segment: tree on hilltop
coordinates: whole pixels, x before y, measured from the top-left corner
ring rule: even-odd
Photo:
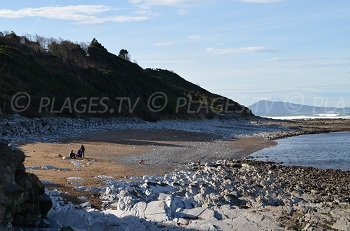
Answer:
[[[118,56],[123,59],[124,59],[128,61],[130,61],[130,57],[129,52],[125,49],[121,49]]]
[[[99,42],[98,41],[97,39],[93,38],[93,39],[90,44],[89,46],[90,50],[92,48],[96,48],[100,50],[102,50],[106,52],[108,52],[106,48]]]

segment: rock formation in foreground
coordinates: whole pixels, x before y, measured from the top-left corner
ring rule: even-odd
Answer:
[[[6,144],[0,142],[0,178],[1,176],[0,185],[0,230],[4,230],[9,229],[12,225],[17,226],[28,226],[35,227],[41,224],[41,221],[52,207],[51,199],[45,194],[44,186],[35,174],[26,173],[23,163],[25,159],[25,155],[22,151],[12,149]]]

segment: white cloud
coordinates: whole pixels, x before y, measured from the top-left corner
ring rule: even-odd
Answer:
[[[189,36],[189,39],[192,40],[198,40],[203,38],[203,36],[201,35],[193,35]]]
[[[145,21],[149,19],[147,16],[116,16],[114,17],[105,19],[107,20],[105,21],[120,22],[134,22]]]
[[[273,52],[277,52],[278,50],[270,48],[264,47],[242,47],[240,48],[208,48],[205,50],[209,53],[216,54],[224,54],[241,53],[264,53]]]
[[[165,6],[178,7],[182,7],[192,5],[193,3],[200,2],[200,0],[129,0],[129,2],[143,7],[158,6]]]
[[[50,19],[67,20],[74,21],[81,24],[96,24],[108,22],[129,22],[144,21],[148,19],[148,16],[134,15],[114,15],[106,17],[107,16],[100,16],[97,14],[105,13],[109,13],[117,10],[109,6],[101,5],[70,5],[68,6],[55,6],[35,8],[26,8],[14,10],[4,9],[0,9],[0,17],[13,19],[17,18],[34,17],[41,17]]]
[[[153,8],[156,7],[172,7],[177,9],[178,15],[183,16],[187,14],[188,12],[188,8],[195,4],[196,3],[202,3],[207,0],[129,0],[130,3],[134,4],[134,5],[148,14],[152,14],[153,16]]]
[[[159,47],[165,46],[169,46],[174,45],[174,42],[170,41],[161,41],[163,42],[158,42],[153,45]]]
[[[258,3],[262,4],[275,3],[276,3],[284,1],[282,0],[240,0],[240,2],[247,3],[256,3],[260,4]]]

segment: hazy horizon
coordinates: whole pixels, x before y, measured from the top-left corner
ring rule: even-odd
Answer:
[[[350,107],[350,54],[350,31],[347,26],[350,19],[350,2],[343,0],[336,1],[266,0],[224,0],[219,2],[211,0],[160,0],[84,1],[49,0],[41,1],[17,1],[4,1],[0,8],[0,22],[3,26],[0,31],[15,31],[18,35],[31,34],[88,42],[95,38],[99,41],[112,53],[118,53],[120,49],[127,49],[140,66],[173,70],[188,80],[216,93],[226,96],[247,106],[263,99],[286,101],[299,104],[333,107]]]
[[[269,99],[265,100],[267,99],[263,99],[258,101],[257,101],[254,103],[250,105],[246,105],[248,106],[252,106],[259,103],[266,103],[264,102],[269,103],[269,102],[272,103],[276,103],[293,104],[306,106],[315,107],[328,107],[326,106],[304,104],[295,103],[287,101],[277,100],[271,99],[271,100]],[[349,108],[347,107],[334,107],[330,106],[329,108]]]

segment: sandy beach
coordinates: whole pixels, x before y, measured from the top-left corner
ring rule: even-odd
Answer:
[[[216,121],[206,121],[202,126],[196,121],[190,122],[168,121],[146,125],[123,126],[136,128],[116,128],[108,131],[98,130],[70,138],[64,135],[60,141],[26,142],[18,147],[27,155],[25,163],[27,170],[39,176],[42,181],[46,182],[49,189],[58,189],[69,193],[69,199],[78,202],[77,198],[82,195],[86,196],[92,201],[95,207],[99,207],[100,202],[96,194],[90,191],[74,190],[76,184],[66,179],[70,177],[80,177],[85,181],[81,184],[87,187],[100,187],[102,180],[96,176],[104,175],[119,179],[126,178],[131,176],[160,175],[182,168],[192,162],[213,162],[217,160],[232,159],[238,160],[243,159],[255,152],[276,144],[275,139],[303,134],[350,130],[350,120],[305,120],[289,121],[267,120],[263,119],[255,125],[244,122],[228,122],[212,123]],[[67,156],[72,149],[75,153],[83,143],[86,148],[86,155],[84,160],[61,159]],[[139,164],[140,160],[144,160],[144,164]],[[177,129],[168,129],[175,126]],[[195,132],[201,128],[203,131]],[[254,131],[259,132],[255,136]],[[249,135],[239,136],[246,133]],[[283,128],[293,128],[288,130]]]
[[[176,169],[180,169],[190,162],[212,162],[218,159],[242,159],[257,151],[275,144],[275,142],[258,137],[251,137],[223,140],[211,134],[207,134],[172,130],[135,130],[129,129],[120,131],[106,132],[101,132],[87,136],[81,139],[56,143],[35,143],[25,144],[19,147],[27,156],[25,164],[29,171],[35,173],[43,181],[48,183],[48,189],[57,189],[69,192],[71,196],[79,196],[84,195],[92,198],[90,199],[96,202],[94,205],[98,208],[98,201],[93,193],[73,190],[77,186],[66,180],[70,177],[81,177],[84,181],[83,185],[90,187],[101,187],[101,180],[95,176],[104,175],[110,176],[116,179],[121,179],[130,176],[158,175],[168,173]],[[84,160],[61,159],[67,156],[71,150],[76,151],[83,143],[86,148],[86,155]],[[140,160],[144,160],[144,164],[139,164]],[[77,167],[74,163],[82,163]],[[60,169],[59,173],[56,169]]]
[[[48,219],[52,227],[60,227],[64,224],[83,229],[94,227],[114,229],[115,224],[142,230],[179,230],[183,228],[195,230],[245,230],[241,227],[248,227],[252,230],[259,229],[283,230],[283,227],[310,230],[319,226],[341,230],[348,225],[347,217],[342,215],[349,210],[348,193],[348,173],[339,171],[323,171],[316,169],[299,167],[293,168],[245,160],[251,153],[276,145],[276,139],[307,134],[350,130],[349,121],[345,120],[313,121],[234,120],[162,121],[155,123],[148,123],[132,120],[117,120],[107,123],[99,123],[88,121],[89,127],[83,120],[79,120],[80,126],[71,126],[77,121],[60,119],[50,124],[49,128],[34,130],[30,140],[21,134],[27,128],[22,124],[32,124],[31,120],[23,119],[16,123],[16,129],[10,128],[14,132],[5,138],[19,142],[18,148],[27,155],[24,164],[27,171],[38,176],[48,190],[47,193],[54,203],[54,208],[50,211]],[[67,159],[70,150],[76,152],[82,144],[86,147],[85,159]],[[74,216],[80,216],[79,221],[63,219],[68,210]],[[334,187],[330,182],[336,181],[344,182]],[[89,221],[94,221],[88,225],[82,225]],[[329,210],[335,211],[329,214]]]
[[[1,1],[0,20],[4,28],[0,33],[0,231],[265,231],[350,231],[350,68],[350,33],[348,29],[350,1],[316,1],[266,0],[202,1],[168,0],[77,1]]]

